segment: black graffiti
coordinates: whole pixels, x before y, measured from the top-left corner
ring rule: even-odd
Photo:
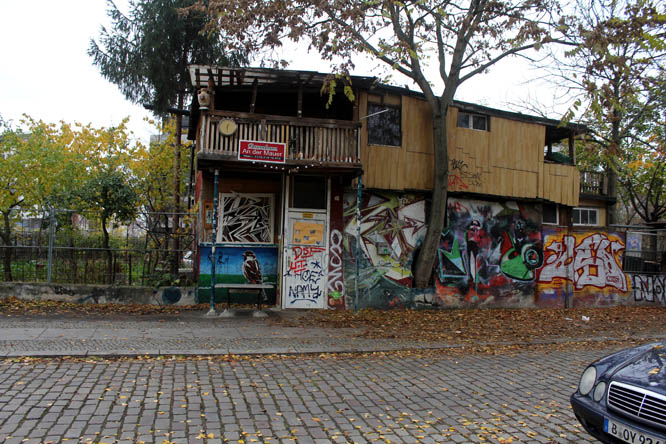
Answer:
[[[666,295],[665,290],[666,276],[660,275],[647,275],[631,274],[632,284],[632,295],[635,301],[641,301],[659,303],[666,306]]]
[[[462,171],[468,168],[468,165],[462,160],[456,159],[452,159],[451,162],[451,166],[452,170],[457,171],[455,170]]]
[[[315,303],[320,299],[323,295],[322,289],[318,285],[306,284],[300,284],[296,285],[289,286],[289,300],[291,304],[292,304],[298,301],[307,301]]]
[[[313,284],[318,284],[320,280],[323,276],[323,272],[319,266],[320,270],[313,270],[307,269],[295,275],[297,279],[304,283]]]

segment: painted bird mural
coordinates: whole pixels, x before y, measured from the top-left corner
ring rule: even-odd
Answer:
[[[250,250],[246,250],[243,254],[244,261],[242,267],[242,271],[244,276],[249,283],[254,284],[262,284],[262,279],[261,266],[254,252]]]

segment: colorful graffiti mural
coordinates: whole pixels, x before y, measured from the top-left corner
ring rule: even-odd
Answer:
[[[666,305],[666,276],[662,275],[631,274],[631,291],[632,299],[637,302],[644,302],[657,303],[662,305]]]
[[[560,288],[563,282],[570,281],[573,285],[573,290],[582,290],[588,287],[604,290],[609,289],[626,292],[628,288],[627,278],[622,270],[622,253],[625,249],[623,240],[617,233],[553,233],[546,236],[544,265],[539,271],[538,280],[540,284],[550,284]]]
[[[445,305],[505,302],[509,297],[514,304],[521,304],[531,299],[535,285],[536,271],[543,263],[543,255],[538,206],[509,202],[499,203],[451,198],[448,202],[447,215],[448,227],[442,234],[438,250],[439,274],[436,284],[437,293]]]
[[[425,220],[425,202],[422,196],[409,194],[365,192],[361,201],[360,240],[360,257],[355,258],[357,227],[356,204],[356,193],[346,193],[344,201],[344,219],[345,223],[343,245],[343,269],[346,286],[347,306],[351,306],[351,301],[357,278],[359,289],[359,307],[399,307],[412,306],[414,298],[411,288],[412,282],[412,272],[411,267],[415,250],[421,243],[426,231]],[[359,260],[359,274],[357,277],[355,260]],[[330,245],[333,250],[333,240]]]
[[[278,246],[250,245],[216,246],[216,283],[265,283],[277,285]],[[197,303],[210,302],[211,272],[211,246],[205,245],[200,247],[200,271],[196,299]],[[250,293],[233,292],[230,294],[232,303],[256,303],[257,299],[256,292]],[[276,304],[276,289],[265,290],[265,299],[263,303],[270,305]],[[221,302],[226,301],[226,290],[219,288],[215,288],[215,302]]]

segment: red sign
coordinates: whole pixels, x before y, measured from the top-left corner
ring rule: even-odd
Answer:
[[[274,163],[285,163],[286,155],[286,144],[261,141],[240,140],[240,143],[238,159],[245,161],[256,161]]]

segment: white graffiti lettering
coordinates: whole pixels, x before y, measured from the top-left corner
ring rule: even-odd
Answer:
[[[564,235],[561,241],[554,241],[547,245],[545,263],[540,272],[539,281],[543,283],[551,282],[556,278],[571,280],[574,284],[575,289],[579,290],[587,286],[592,286],[600,288],[613,287],[621,291],[627,291],[627,280],[620,266],[617,258],[624,247],[621,241],[609,239],[606,234],[596,233],[584,237],[580,243],[576,246],[576,237],[569,235]]]
[[[330,236],[330,251],[329,262],[328,285],[328,292],[338,291],[344,296],[343,268],[342,251],[343,234],[338,230],[332,230]]]
[[[657,275],[632,275],[632,288],[631,292],[635,301],[656,302],[666,306],[666,295],[665,291],[666,277]]]

